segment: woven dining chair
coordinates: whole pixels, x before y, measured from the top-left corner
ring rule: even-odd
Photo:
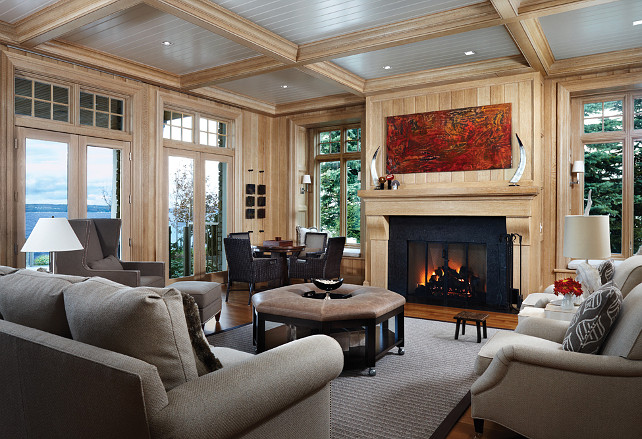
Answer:
[[[326,250],[319,258],[309,258],[301,259],[294,255],[288,259],[288,274],[289,278],[303,279],[307,282],[310,279],[334,279],[340,277],[340,267],[346,240],[345,237],[328,238]]]
[[[233,282],[247,282],[249,285],[249,299],[248,304],[250,304],[252,296],[254,292],[256,283],[276,280],[280,280],[284,267],[282,258],[254,258],[249,239],[224,238],[224,244],[228,266],[228,281],[225,301],[227,302],[229,298],[229,293],[232,289]]]

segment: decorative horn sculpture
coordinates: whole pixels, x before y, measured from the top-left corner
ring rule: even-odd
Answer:
[[[518,182],[521,178],[525,168],[526,158],[525,150],[522,141],[516,133],[516,137],[519,145],[520,151],[520,159],[518,167],[514,175],[509,182],[509,186],[518,186]]]
[[[373,179],[373,183],[374,187],[378,187],[379,183],[379,179],[378,174],[376,168],[376,160],[380,146],[379,146],[375,152],[372,159],[371,166],[371,175]]]

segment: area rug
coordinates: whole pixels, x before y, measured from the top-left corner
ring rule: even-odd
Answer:
[[[486,340],[476,344],[476,330],[474,326],[467,326],[466,334],[454,340],[455,324],[429,320],[405,318],[405,355],[400,356],[395,349],[376,363],[376,376],[369,377],[366,370],[345,371],[331,383],[331,420],[332,438],[337,439],[444,438],[469,404],[469,389],[477,377],[473,371],[475,357]],[[253,353],[251,325],[247,325],[207,337],[213,346],[223,346]],[[499,330],[488,328],[488,338]]]

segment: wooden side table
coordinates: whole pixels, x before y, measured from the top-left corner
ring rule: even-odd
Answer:
[[[456,328],[455,339],[458,340],[460,324],[462,324],[461,329],[462,335],[465,335],[465,331],[466,321],[470,320],[475,321],[477,329],[477,343],[480,343],[482,338],[480,325],[483,324],[483,338],[487,338],[487,329],[486,320],[489,315],[488,314],[471,312],[467,311],[462,311],[453,317],[456,321]]]

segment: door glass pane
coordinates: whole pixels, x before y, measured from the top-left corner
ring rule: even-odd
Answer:
[[[192,159],[187,158],[170,156],[168,161],[169,203],[169,258],[170,262],[169,277],[174,278],[192,275],[194,271],[193,258],[193,215],[194,193],[194,164]]]
[[[322,231],[327,232],[332,236],[340,236],[340,161],[332,161],[330,162],[320,162],[320,227]]]
[[[633,142],[634,150],[634,229],[634,236],[633,251],[637,251],[642,245],[642,140],[637,140]]]
[[[120,184],[121,172],[120,161],[121,151],[117,149],[106,148],[102,147],[87,146],[87,218],[120,218],[121,197],[120,190]]]
[[[68,152],[68,144],[66,143],[27,138],[25,156],[26,169],[25,182],[25,238],[29,237],[39,218],[56,217],[62,217],[67,218],[68,194],[67,162]],[[45,266],[49,265],[49,253],[26,253],[26,267]]]
[[[225,226],[225,205],[226,181],[226,164],[221,162],[207,160],[205,164],[205,238],[206,272],[215,272],[224,270],[223,263],[226,259],[223,255],[222,237],[226,235]]]
[[[360,242],[360,214],[361,208],[360,199],[357,195],[357,191],[361,189],[361,183],[359,179],[359,174],[361,171],[361,160],[350,160],[346,162],[347,166],[347,219],[346,242],[350,244],[356,244]]]
[[[610,215],[611,247],[612,253],[620,254],[622,250],[622,157],[623,145],[621,141],[611,143],[584,144],[585,176],[585,203],[588,196],[588,191],[592,189],[592,207],[590,211],[590,215]]]

